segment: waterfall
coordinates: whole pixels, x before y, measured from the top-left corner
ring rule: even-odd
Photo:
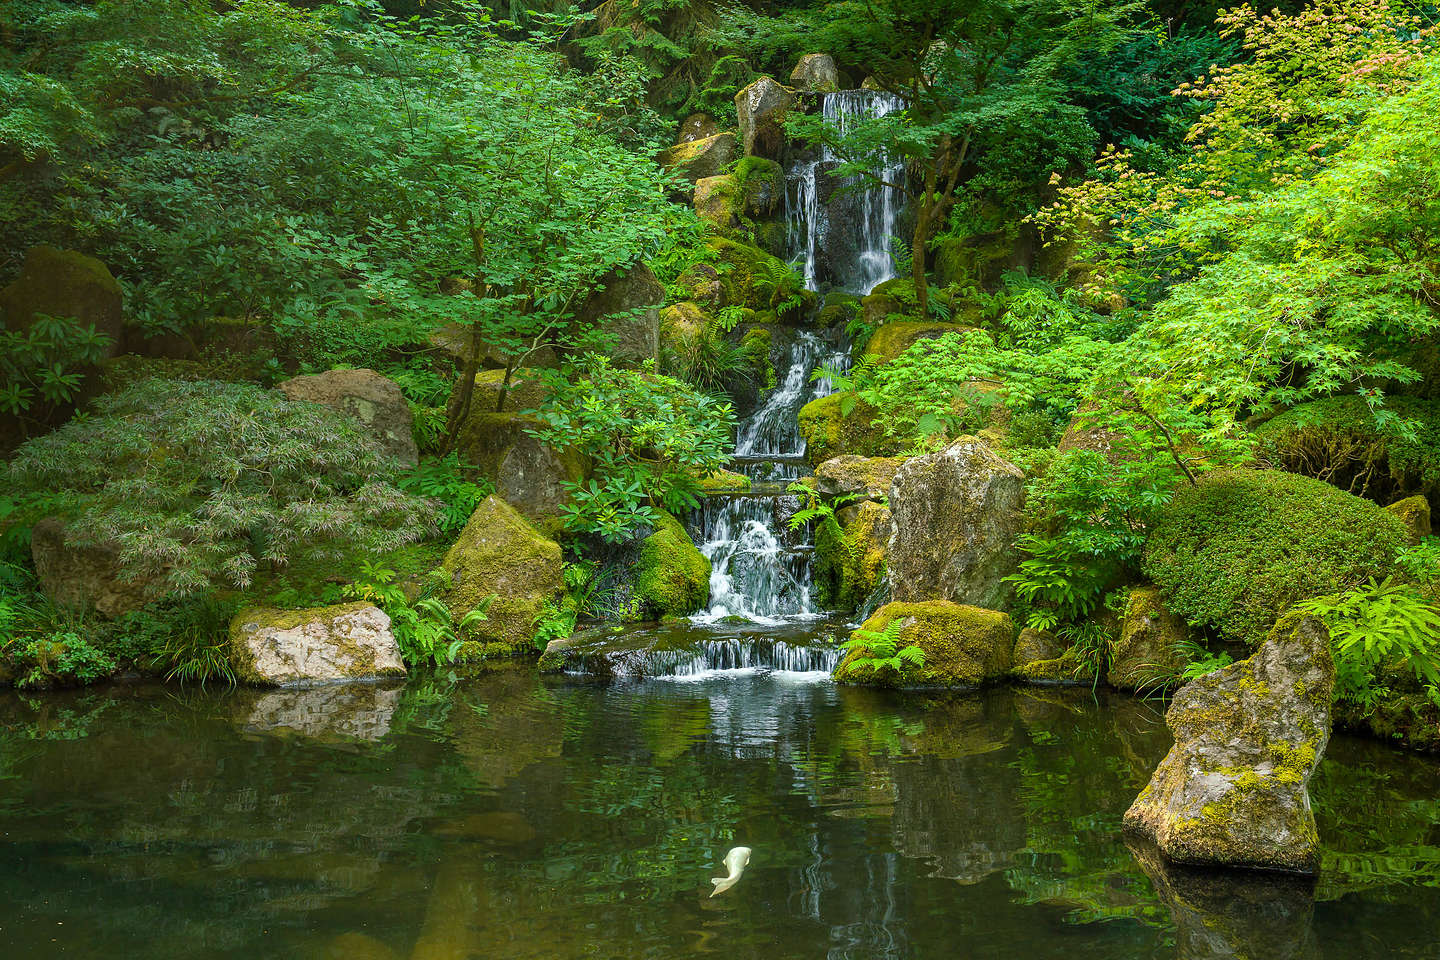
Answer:
[[[817,158],[795,165],[787,176],[786,205],[787,230],[792,248],[809,288],[836,287],[865,296],[877,285],[896,276],[889,246],[889,237],[899,234],[906,193],[893,185],[857,189],[863,178],[834,178],[831,173],[841,161],[827,148],[822,148]],[[822,95],[822,115],[826,122],[835,125],[843,136],[860,120],[884,116],[903,108],[904,100],[892,94],[860,90],[848,90]],[[878,162],[874,172],[887,184],[902,184],[906,175],[904,161],[887,156]]]
[[[799,433],[797,415],[800,408],[809,401],[834,391],[827,379],[811,383],[811,375],[818,366],[826,365],[843,370],[848,364],[848,351],[836,349],[811,333],[802,331],[791,349],[789,365],[780,384],[771,392],[764,402],[738,429],[735,455],[742,463],[748,460],[798,460],[804,456],[804,445]]]

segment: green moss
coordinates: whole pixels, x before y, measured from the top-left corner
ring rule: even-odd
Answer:
[[[837,393],[808,402],[798,413],[799,430],[807,445],[806,458],[814,466],[843,453],[870,457],[892,456],[901,453],[904,445],[899,439],[886,437],[882,425],[876,421],[877,410],[862,401],[855,402],[847,414],[845,408],[851,396],[845,393]]]
[[[1386,507],[1387,511],[1399,519],[1406,527],[1409,544],[1417,545],[1432,535],[1431,510],[1428,500],[1424,496],[1415,495],[1393,503]]]
[[[858,315],[860,308],[860,300],[851,294],[840,291],[833,291],[825,296],[815,320],[815,325],[821,329],[843,329]]]
[[[545,537],[508,504],[493,494],[481,503],[443,560],[443,569],[450,575],[450,586],[445,598],[457,620],[489,597],[493,597],[484,619],[471,631],[477,642],[505,644],[513,653],[530,653],[537,626],[547,603],[555,603],[563,592],[561,552],[559,546]]]
[[[726,470],[718,470],[702,476],[697,481],[702,492],[707,495],[746,492],[750,490],[752,481],[748,476]]]
[[[1275,467],[1323,479],[1334,485],[1385,504],[1413,494],[1440,495],[1440,401],[1396,396],[1386,401],[1385,408],[1402,422],[1378,426],[1369,404],[1362,397],[1351,395],[1326,398],[1295,406],[1258,427],[1255,432],[1259,453]]]
[[[762,326],[755,326],[746,331],[740,341],[739,348],[753,370],[758,376],[765,389],[773,389],[777,384],[774,366],[771,361],[771,354],[773,343],[773,335],[770,329]]]
[[[634,592],[647,614],[658,617],[678,616],[691,613],[704,606],[709,597],[710,562],[696,547],[678,520],[661,511],[659,524],[655,532],[641,542],[635,566]]]
[[[1407,538],[1401,521],[1375,505],[1315,479],[1276,471],[1226,470],[1204,475],[1196,485],[1184,486],[1156,521],[1144,551],[1143,570],[1162,590],[1168,609],[1190,622],[1212,627],[1228,638],[1255,645],[1264,639],[1278,615],[1299,600],[1343,591],[1373,577],[1384,578],[1395,571],[1393,558]]]
[[[936,339],[948,333],[962,332],[965,327],[950,323],[910,321],[889,321],[878,327],[867,342],[862,355],[875,357],[878,363],[890,363],[916,342],[925,339]]]
[[[877,503],[867,502],[860,505],[853,519],[843,525],[834,517],[828,517],[815,528],[814,584],[817,602],[825,609],[854,610],[870,597],[884,578],[889,521],[889,510]]]
[[[923,668],[907,663],[900,673],[890,670],[880,672],[857,663],[871,655],[866,650],[851,650],[835,669],[834,678],[837,682],[890,686],[974,686],[1003,678],[1009,670],[1015,635],[1013,622],[1007,614],[947,601],[925,601],[912,603],[892,602],[882,607],[862,625],[862,630],[881,633],[898,621],[905,622],[899,633],[898,646],[918,645],[925,653]]]
[[[1132,589],[1128,594],[1120,636],[1111,651],[1111,665],[1106,677],[1112,686],[1125,690],[1155,690],[1175,686],[1189,661],[1183,647],[1188,635],[1186,624],[1163,605],[1159,589],[1149,586]]]

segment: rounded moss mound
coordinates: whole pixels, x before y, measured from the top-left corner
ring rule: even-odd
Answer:
[[[681,524],[671,515],[660,511],[660,520],[655,531],[640,543],[634,570],[634,595],[648,615],[659,617],[680,616],[702,608],[709,598],[710,561],[697,549]]]
[[[877,410],[863,401],[857,401],[846,411],[850,394],[836,393],[808,402],[798,413],[799,432],[806,442],[806,456],[812,467],[843,454],[854,454],[866,457],[891,456],[900,453],[904,445],[899,439],[886,437],[883,425],[876,420]]]
[[[1207,474],[1196,485],[1183,487],[1153,527],[1144,553],[1143,570],[1162,590],[1167,608],[1190,622],[1214,628],[1227,637],[1255,646],[1262,642],[1279,615],[1297,601],[1343,591],[1373,577],[1385,577],[1394,572],[1393,558],[1407,540],[1402,521],[1373,504],[1316,479],[1278,471],[1225,470]]]
[[[1295,406],[1260,426],[1255,432],[1260,455],[1277,468],[1314,477],[1384,505],[1411,495],[1440,493],[1440,400],[1399,397],[1389,399],[1384,408],[1398,419],[1380,426],[1363,397],[1353,395],[1332,397]]]
[[[853,648],[833,671],[836,682],[882,686],[975,686],[1003,678],[1011,668],[1015,634],[1012,618],[1001,612],[940,600],[916,602],[891,602],[878,609],[862,626],[858,634],[883,635],[897,622],[901,624],[893,644],[898,650],[917,645],[924,653],[923,664],[901,659],[899,668],[875,666],[872,662],[882,650]]]

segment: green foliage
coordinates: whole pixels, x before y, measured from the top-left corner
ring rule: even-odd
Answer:
[[[487,480],[475,481],[467,478],[456,452],[452,452],[436,460],[423,460],[412,470],[398,474],[395,485],[403,491],[439,504],[437,519],[439,531],[442,535],[452,535],[464,527],[479,504],[495,490],[493,484]]]
[[[1028,607],[1027,625],[1040,630],[1079,624],[1096,611],[1108,591],[1135,571],[1149,527],[1158,511],[1168,503],[1176,480],[1173,472],[1156,456],[1120,457],[1113,464],[1094,451],[1073,450],[1058,455],[1045,474],[1029,481],[1026,502],[1037,531],[1020,536],[1016,544],[1026,556],[1010,579],[1020,600]]]
[[[1301,404],[1273,417],[1254,431],[1259,455],[1274,467],[1318,478],[1350,492],[1385,504],[1410,494],[1440,492],[1440,401],[1403,397],[1387,398],[1383,405],[1372,405],[1362,396],[1349,395],[1325,398]]]
[[[1213,653],[1194,641],[1188,639],[1182,643],[1182,652],[1186,655],[1187,665],[1181,672],[1179,678],[1181,682],[1187,682],[1207,675],[1225,667],[1234,662],[1230,654],[1224,651]]]
[[[229,625],[239,605],[237,600],[202,595],[177,602],[151,605],[123,616],[108,631],[106,646],[144,669],[161,672],[166,680],[200,684],[203,688],[208,682],[217,681],[233,686],[237,680],[230,658]]]
[[[568,483],[572,498],[563,515],[568,529],[615,543],[627,539],[638,527],[658,523],[656,508],[675,513],[692,508],[698,503],[696,476],[718,471],[727,461],[734,421],[732,408],[676,379],[655,373],[651,363],[639,370],[617,368],[604,356],[590,355],[582,360],[573,379],[555,384],[552,396],[539,413],[531,435],[555,448],[573,450],[592,459],[594,477],[587,483]]]
[[[1225,638],[1259,646],[1280,614],[1298,601],[1353,589],[1372,577],[1384,578],[1395,571],[1394,559],[1406,541],[1401,521],[1373,504],[1308,477],[1271,471],[1222,470],[1207,474],[1195,485],[1181,485],[1170,505],[1157,516],[1146,544],[1142,565],[1145,574],[1162,589],[1168,609],[1190,622],[1215,629]]]
[[[833,520],[837,510],[860,499],[861,494],[846,494],[827,500],[819,496],[813,487],[805,483],[797,481],[787,485],[786,493],[802,496],[805,505],[791,514],[786,523],[792,531],[798,530],[815,521]]]
[[[275,567],[306,546],[336,557],[356,551],[378,552],[418,540],[433,532],[434,505],[403,493],[390,483],[397,468],[339,412],[318,405],[290,402],[278,393],[240,384],[146,380],[97,400],[94,414],[21,446],[9,468],[17,491],[52,497],[67,522],[67,538],[80,545],[114,544],[124,571],[148,584],[156,597],[192,595],[221,584],[247,587],[260,563]]]
[[[839,645],[846,651],[861,651],[865,654],[850,662],[848,670],[870,670],[879,675],[892,671],[898,678],[907,663],[917,669],[923,669],[925,664],[925,652],[920,646],[912,644],[901,648],[899,644],[900,635],[907,621],[902,617],[891,623],[882,631],[855,629],[850,638]]]
[[[1386,580],[1380,584],[1372,579],[1365,585],[1339,594],[1313,598],[1296,604],[1294,609],[1317,616],[1329,628],[1335,654],[1336,674],[1336,698],[1368,709],[1374,706],[1384,691],[1379,675],[1382,668],[1396,666],[1411,671],[1433,703],[1440,703],[1440,606],[1422,599],[1415,587]]]
[[[751,358],[740,346],[729,341],[725,335],[741,319],[737,310],[723,311],[714,319],[709,318],[697,329],[687,329],[678,333],[667,347],[667,364],[678,378],[707,393],[718,394],[736,383],[753,379],[754,371]]]
[[[1396,563],[1400,573],[1408,582],[1424,585],[1440,582],[1440,537],[1431,536],[1417,545],[1404,547],[1397,555]]]
[[[116,670],[116,663],[109,655],[97,649],[80,633],[64,632],[29,641],[22,645],[14,657],[23,673],[15,682],[20,689],[73,684],[90,684],[109,677]]]
[[[25,330],[0,329],[0,414],[16,417],[28,427],[46,423],[50,417],[74,404],[83,385],[87,368],[103,358],[112,342],[109,337],[96,331],[93,326],[81,327],[76,320],[39,314]]]
[[[347,597],[373,602],[390,617],[392,630],[403,658],[409,666],[448,666],[456,663],[468,630],[487,617],[486,612],[494,599],[493,595],[485,598],[457,621],[445,601],[439,596],[448,585],[448,576],[442,571],[435,571],[422,582],[417,596],[411,597],[392,569],[368,561],[363,563],[360,577],[356,582],[345,586],[343,592]]]

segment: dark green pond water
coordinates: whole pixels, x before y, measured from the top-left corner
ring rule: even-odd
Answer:
[[[143,686],[0,702],[0,958],[318,958],[894,958],[1433,958],[1440,954],[1440,767],[1374,744],[1337,737],[1312,788],[1328,850],[1318,886],[1249,876],[1166,870],[1119,837],[1119,818],[1169,744],[1156,707],[1079,690],[1007,690],[941,699],[838,688],[812,677],[751,675],[593,685],[511,673],[471,682],[293,692],[187,692]],[[754,858],[736,888],[707,900],[727,848],[750,845]]]

